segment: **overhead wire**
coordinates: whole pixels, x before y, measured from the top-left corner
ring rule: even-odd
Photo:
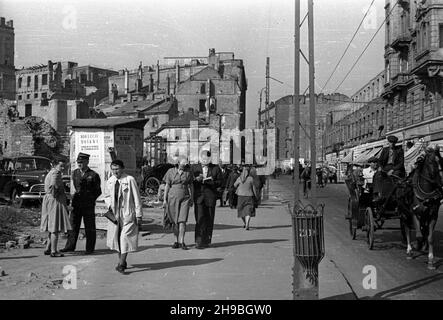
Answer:
[[[363,24],[373,5],[375,1],[376,0],[372,0],[372,1],[365,14],[359,24],[352,37],[343,53],[341,57],[334,68],[331,74],[322,88],[320,93],[322,93],[331,79],[335,73],[351,45],[357,34]]]
[[[394,9],[398,4],[399,0],[398,2],[397,0],[391,9],[386,16],[384,20],[375,33],[368,43],[353,65],[346,75],[334,91],[335,92],[337,92],[341,85],[342,85],[349,75],[353,70],[360,60],[376,36],[388,19],[392,13]]]

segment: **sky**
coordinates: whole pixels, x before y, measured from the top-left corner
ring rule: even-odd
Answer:
[[[217,52],[234,52],[237,59],[243,59],[248,84],[246,108],[246,127],[255,126],[259,101],[259,92],[265,85],[265,73],[266,57],[270,57],[270,75],[281,82],[270,80],[270,100],[274,101],[286,95],[293,94],[294,64],[294,0],[105,0],[48,0],[0,0],[0,16],[14,20],[15,34],[15,68],[27,67],[38,64],[46,64],[48,60],[77,62],[81,65],[90,65],[117,70],[125,68],[136,69],[141,61],[146,65],[150,65],[167,56],[207,56],[210,48],[215,48]],[[384,69],[384,26],[378,33],[356,67],[339,88],[338,86],[385,19],[384,0],[315,0],[314,5],[314,47],[316,92],[332,93],[336,91],[351,96]],[[340,65],[327,86],[323,88],[372,1],[373,6]],[[308,85],[308,66],[302,57],[300,63],[300,89],[303,93]],[[308,29],[306,20],[301,29],[301,49],[308,57]],[[301,0],[301,21],[307,13],[307,0]]]

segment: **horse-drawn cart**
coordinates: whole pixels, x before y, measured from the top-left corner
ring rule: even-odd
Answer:
[[[383,228],[384,223],[389,220],[399,219],[403,240],[406,241],[406,233],[403,221],[405,214],[406,207],[403,203],[403,195],[406,194],[402,189],[405,185],[401,178],[395,176],[392,178],[392,188],[385,199],[374,199],[372,191],[372,184],[368,184],[364,188],[364,181],[358,177],[350,177],[345,180],[349,192],[347,217],[349,224],[349,229],[352,240],[356,239],[357,229],[366,232],[366,237],[369,249],[372,250],[374,245],[375,232]]]

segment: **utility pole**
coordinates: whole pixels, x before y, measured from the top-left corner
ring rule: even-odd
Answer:
[[[266,120],[269,120],[269,109],[268,111],[269,105],[270,87],[270,59],[268,56],[266,59],[266,81],[265,100],[265,110],[267,110],[266,113]]]
[[[294,212],[299,202],[300,198],[299,162],[300,154],[300,128],[299,124],[300,120],[300,102],[299,98],[300,92],[300,28],[300,0],[295,0],[294,43],[294,94],[293,98],[294,118],[294,138],[293,142],[294,156]],[[304,272],[301,264],[296,255],[295,244],[293,248],[294,252],[293,283],[293,299],[295,300],[300,299],[300,289],[304,281]],[[294,233],[294,241],[296,236]]]
[[[314,21],[313,4],[313,0],[308,0],[308,31],[309,53],[309,74],[310,116],[310,138],[310,146],[311,150],[310,154],[311,160],[311,202],[314,207],[316,207],[317,202],[316,195],[317,197],[316,186],[316,129],[315,125],[316,119],[315,108],[316,110],[315,99],[315,71],[314,48]]]

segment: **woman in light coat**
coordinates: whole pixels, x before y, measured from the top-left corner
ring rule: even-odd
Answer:
[[[58,236],[61,232],[65,233],[72,229],[69,219],[64,184],[62,180],[62,172],[64,169],[65,164],[64,160],[58,160],[53,163],[54,167],[47,175],[45,179],[45,195],[42,204],[41,229],[42,232],[48,232],[48,241],[44,254],[53,257],[63,257],[64,255],[57,251]]]
[[[107,239],[107,246],[112,250],[118,251],[119,262],[116,268],[118,272],[123,273],[127,267],[126,259],[129,252],[135,252],[138,248],[138,234],[142,219],[142,204],[136,179],[133,177],[123,172],[124,166],[122,160],[114,160],[111,164],[111,170],[113,174],[107,182],[107,196],[106,201],[115,216],[117,223],[108,222]]]

